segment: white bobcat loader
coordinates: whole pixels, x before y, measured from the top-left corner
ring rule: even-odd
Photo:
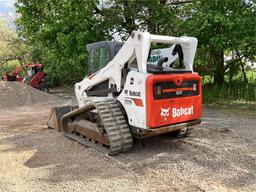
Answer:
[[[197,43],[197,39],[192,37],[177,37],[154,35],[147,32],[143,32],[133,31],[131,35],[125,43],[109,42],[100,42],[87,45],[89,54],[88,75],[80,82],[75,84],[75,90],[78,106],[68,106],[52,108],[49,115],[48,126],[63,131],[64,135],[69,138],[87,146],[92,147],[109,154],[115,154],[131,149],[133,142],[133,137],[144,138],[180,130],[200,123],[202,99],[201,80],[200,76],[193,71],[193,63],[196,51]],[[162,43],[171,45],[169,49],[155,50],[151,50],[151,43]],[[178,58],[180,67],[173,69],[173,64]]]

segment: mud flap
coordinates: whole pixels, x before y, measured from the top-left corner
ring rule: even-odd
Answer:
[[[55,107],[51,108],[50,112],[49,112],[47,124],[48,128],[58,129],[56,130],[61,131],[62,131],[61,120],[62,116],[76,108],[78,107],[76,106],[64,106],[60,107]]]

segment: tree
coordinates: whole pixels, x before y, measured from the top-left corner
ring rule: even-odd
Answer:
[[[4,21],[0,20],[0,74],[7,73],[5,72],[10,72],[11,68],[15,66],[23,63],[26,62],[27,56],[29,52],[29,49],[19,37],[6,25]]]
[[[160,33],[168,34],[176,29],[171,25],[175,23],[171,18],[175,18],[175,14],[172,13],[172,8],[164,6],[163,2],[156,0],[139,1],[127,0],[111,0],[101,5],[96,0],[79,0],[75,1],[59,0],[48,0],[36,2],[31,0],[19,0],[16,5],[17,9],[21,16],[17,22],[19,35],[33,46],[32,53],[34,60],[46,64],[47,71],[54,76],[55,80],[65,82],[75,82],[82,78],[86,70],[85,64],[87,55],[85,45],[92,42],[107,39],[113,39],[114,32],[125,38],[132,31],[138,29],[146,29],[153,33]]]
[[[98,30],[98,24],[97,17],[94,17],[94,11],[96,6],[96,2],[92,0],[79,0],[73,1],[61,0],[59,1],[55,0],[35,1],[19,0],[16,5],[17,9],[21,16],[17,22],[19,35],[34,47],[34,59],[45,64],[47,70],[55,82],[66,83],[75,82],[82,79],[86,71],[86,61],[87,57],[86,48],[86,44],[96,41],[104,39],[104,37],[100,30]]]
[[[169,35],[175,36],[188,35],[197,37],[199,40],[196,64],[201,65],[201,68],[212,68],[207,72],[214,76],[214,82],[217,84],[223,84],[225,75],[228,73],[231,79],[240,68],[244,74],[244,78],[246,81],[246,75],[245,70],[246,66],[245,62],[251,61],[255,60],[256,39],[255,0],[216,0],[212,1],[200,0],[171,1],[167,0],[145,0],[141,1],[127,0],[110,0],[106,1],[86,0],[78,0],[74,1],[64,0],[48,0],[42,1],[22,0],[18,0],[16,7],[21,16],[17,21],[19,34],[25,40],[31,44],[33,49],[31,52],[33,60],[45,63],[46,68],[55,79],[62,82],[74,82],[82,78],[87,69],[85,65],[87,56],[85,46],[86,44],[97,41],[107,39],[118,39],[125,40],[133,30],[146,30],[151,33]],[[225,62],[225,56],[232,56],[231,61]]]
[[[113,38],[117,33],[122,39],[126,39],[130,33],[134,30],[146,30],[151,33],[156,34],[165,34],[173,35],[178,33],[177,30],[178,29],[176,24],[178,19],[176,14],[177,10],[170,6],[166,6],[165,1],[153,0],[136,1],[132,0],[110,0],[102,6],[97,12],[99,16],[102,20],[102,26],[105,33],[108,38]]]
[[[213,1],[196,1],[186,6],[184,10],[184,14],[186,18],[183,24],[185,30],[184,32],[190,35],[196,36],[199,40],[199,47],[210,54],[210,61],[214,69],[214,82],[217,84],[223,84],[225,72],[229,70],[232,65],[225,65],[224,60],[224,55],[231,55],[235,52],[236,57],[234,59],[241,59],[245,58],[250,60],[255,59],[256,45],[255,47],[256,37],[255,38],[256,31],[255,8],[253,1],[233,0],[234,1],[226,0],[217,0]],[[244,66],[240,61],[234,63],[239,63],[243,71]],[[209,62],[209,58],[208,60],[204,60],[205,63]]]

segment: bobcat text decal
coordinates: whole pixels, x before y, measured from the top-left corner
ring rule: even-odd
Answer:
[[[188,107],[172,108],[172,116],[173,118],[177,117],[190,115],[194,114],[194,108],[195,107],[192,106]],[[163,117],[166,121],[166,117],[170,116],[169,115],[169,113],[170,107],[168,108],[161,108],[161,114],[160,112],[161,117]]]
[[[184,107],[176,108],[172,108],[172,116],[173,118],[177,117],[190,115],[194,114],[193,107],[192,105],[191,107],[183,108]]]

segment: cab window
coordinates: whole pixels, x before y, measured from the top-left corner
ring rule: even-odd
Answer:
[[[108,49],[107,47],[100,47],[102,48],[93,49],[91,52],[91,60],[90,73],[93,73],[101,69],[107,65],[110,59]]]

